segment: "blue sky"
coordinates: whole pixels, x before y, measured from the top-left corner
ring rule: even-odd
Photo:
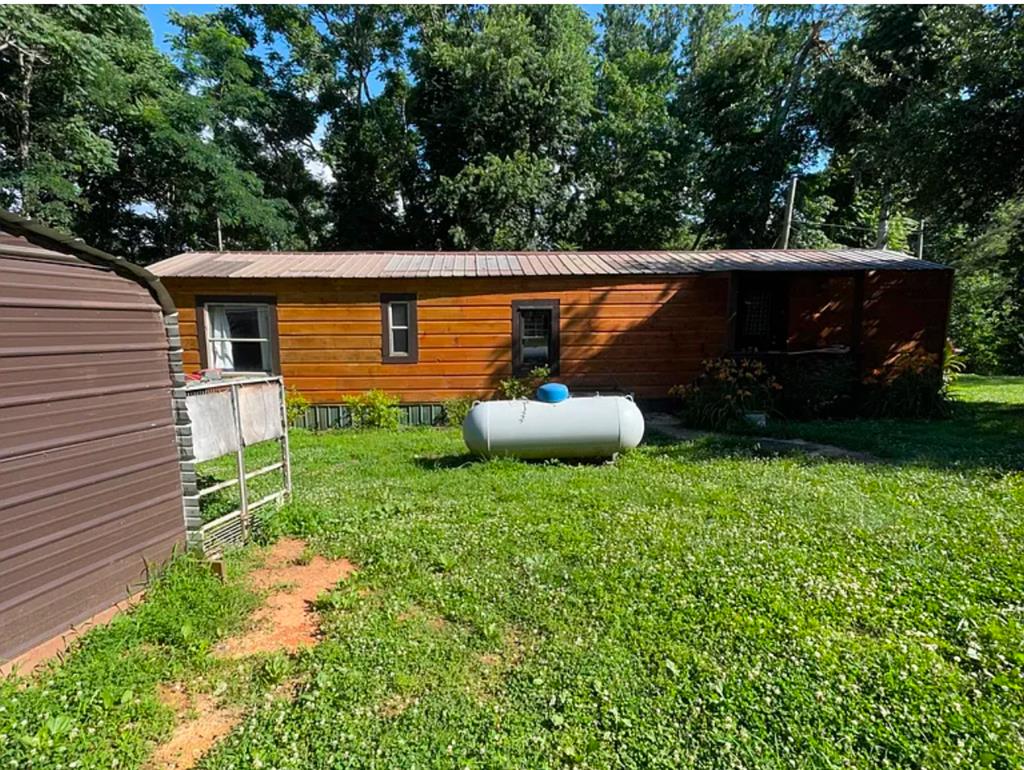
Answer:
[[[170,47],[167,42],[167,38],[176,32],[176,28],[170,23],[168,16],[170,11],[176,11],[182,14],[203,14],[215,11],[222,6],[218,4],[177,4],[165,5],[148,4],[141,6],[153,30],[154,41],[159,50],[170,54]]]

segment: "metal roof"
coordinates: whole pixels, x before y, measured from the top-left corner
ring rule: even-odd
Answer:
[[[90,246],[81,239],[61,232],[30,219],[0,208],[0,245],[7,254],[40,259],[65,259],[67,254],[89,263],[110,269],[114,272],[144,285],[160,305],[164,314],[172,314],[177,312],[172,299],[157,277],[146,269],[129,261]]]
[[[739,270],[764,271],[850,270],[855,269],[946,269],[941,265],[917,259],[906,254],[882,250],[839,249],[833,250],[624,251],[620,252],[569,251],[535,252],[233,252],[193,252],[181,254],[149,266],[157,276],[247,278],[402,278],[639,275],[669,275]]]

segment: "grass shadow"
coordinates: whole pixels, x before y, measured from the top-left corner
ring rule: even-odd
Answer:
[[[655,427],[645,439],[645,445],[656,447],[678,444],[683,457],[694,460],[742,454],[766,457],[804,455],[814,460],[863,462],[875,459],[891,465],[908,465],[1000,475],[1024,470],[1024,379],[1007,377],[978,380],[956,388],[950,416],[946,419],[928,420],[867,419],[800,421],[773,421],[766,427],[741,432],[684,439],[657,433]],[[846,456],[783,443],[793,439],[838,447],[864,456]]]
[[[456,469],[476,465],[487,461],[486,459],[467,452],[466,453],[438,456],[416,456],[413,463],[423,469],[432,471]]]
[[[449,470],[494,463],[512,463],[535,467],[549,465],[553,466],[590,467],[606,465],[614,461],[614,458],[565,458],[531,459],[508,456],[484,457],[467,453],[428,457],[418,456],[414,458],[414,463],[422,469],[434,471]]]

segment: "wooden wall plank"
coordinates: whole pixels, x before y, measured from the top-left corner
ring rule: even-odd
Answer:
[[[395,393],[407,402],[438,401],[458,396],[480,397],[492,394],[499,380],[510,375],[512,302],[518,299],[559,299],[561,308],[561,379],[573,388],[633,391],[643,397],[663,397],[671,386],[690,378],[703,358],[722,354],[726,342],[728,279],[724,274],[645,279],[638,276],[490,279],[355,280],[262,279],[194,279],[169,277],[162,279],[178,305],[186,368],[199,368],[194,298],[203,295],[276,296],[281,367],[286,381],[317,403],[338,402],[344,396],[377,387]],[[415,364],[386,364],[381,361],[380,293],[417,293],[419,324],[419,362]]]

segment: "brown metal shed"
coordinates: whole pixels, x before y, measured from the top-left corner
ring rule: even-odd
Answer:
[[[179,451],[183,407],[174,402],[181,380],[176,321],[171,302],[155,277],[135,266],[8,213],[0,212],[0,575],[0,661],[11,658],[107,608],[142,586],[150,568],[166,559],[185,540],[184,490],[191,483],[187,444]]]

